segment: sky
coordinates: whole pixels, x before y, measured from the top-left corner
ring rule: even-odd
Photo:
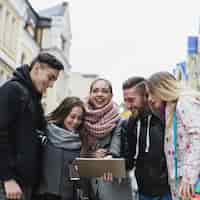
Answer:
[[[72,66],[72,71],[87,73],[98,74],[102,77],[109,79],[112,82],[114,90],[114,98],[119,104],[122,100],[122,92],[121,88],[123,81],[132,76],[143,76],[147,78],[153,73],[159,71],[172,71],[173,65],[187,59],[187,37],[190,35],[197,35],[199,30],[200,4],[200,0],[107,0],[69,0],[69,6],[72,35],[72,43],[70,51],[70,57],[69,61]],[[35,9],[42,9],[56,4],[62,2],[62,0],[29,0]]]

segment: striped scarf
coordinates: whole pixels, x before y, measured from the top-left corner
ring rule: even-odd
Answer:
[[[118,108],[116,104],[112,101],[110,101],[107,105],[100,109],[96,109],[96,110],[90,108],[89,104],[86,104],[86,113],[84,121],[84,136],[87,141],[87,143],[91,145],[96,143],[97,140],[105,137],[110,134],[111,134],[112,130],[116,127],[118,120],[119,122],[120,117]]]

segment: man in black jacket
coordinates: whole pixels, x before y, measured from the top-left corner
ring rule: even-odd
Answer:
[[[151,200],[158,199],[167,200],[171,199],[170,189],[168,183],[167,169],[166,164],[164,152],[164,120],[152,114],[149,109],[145,89],[145,79],[141,77],[133,77],[124,82],[123,87],[123,91],[124,101],[127,108],[133,112],[137,111],[137,115],[130,117],[127,123],[123,128],[122,139],[122,155],[127,159],[126,164],[128,169],[132,169],[135,165],[135,174],[138,186],[139,198],[141,200]]]
[[[64,69],[63,65],[53,56],[47,53],[41,53],[33,60],[30,66],[24,65],[18,68],[13,74],[13,78],[5,83],[0,89],[0,199],[21,199],[30,200],[33,195],[33,191],[39,180],[40,173],[41,151],[41,133],[46,129],[46,122],[41,102],[41,96],[45,93],[47,88],[52,87],[54,83],[57,79],[60,71]]]

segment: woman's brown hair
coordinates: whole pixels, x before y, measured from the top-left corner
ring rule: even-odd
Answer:
[[[84,103],[77,97],[68,97],[64,99],[60,104],[54,111],[47,115],[47,121],[62,126],[64,125],[64,121],[67,116],[69,115],[73,108],[77,106],[82,108],[83,112],[83,117],[85,113]]]

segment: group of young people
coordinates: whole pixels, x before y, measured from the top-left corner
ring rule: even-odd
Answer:
[[[69,167],[76,157],[111,158],[125,158],[127,171],[134,169],[138,187],[139,200],[154,200],[158,199],[167,200],[182,198],[191,198],[194,193],[195,184],[200,174],[200,126],[198,122],[200,114],[200,93],[182,86],[169,72],[161,72],[153,74],[147,79],[135,76],[130,78],[124,82],[122,87],[125,105],[133,114],[126,120],[121,117],[117,105],[112,99],[113,95],[112,85],[108,80],[100,78],[91,83],[89,95],[84,103],[77,97],[66,97],[57,108],[45,117],[41,103],[41,99],[47,88],[52,87],[58,76],[60,71],[64,69],[62,63],[53,56],[47,53],[41,53],[30,64],[19,67],[13,74],[13,78],[0,87],[0,200],[11,199],[19,199],[30,200],[34,199],[47,200],[75,200],[74,187],[74,182],[69,180]],[[132,194],[131,181],[129,177],[121,179],[113,177],[105,172],[105,178],[83,178],[79,186],[83,191],[84,197],[92,200],[123,199],[130,200],[134,199]]]

